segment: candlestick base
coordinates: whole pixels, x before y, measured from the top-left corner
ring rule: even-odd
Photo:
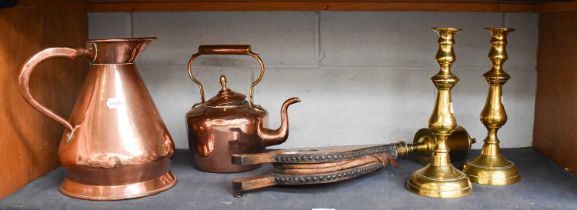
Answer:
[[[506,159],[503,155],[491,156],[481,155],[469,161],[464,165],[464,172],[468,175],[471,182],[486,185],[493,185],[497,186],[508,185],[516,183],[520,180],[520,175],[517,166],[512,162]]]
[[[405,186],[412,192],[420,195],[437,198],[456,198],[468,195],[472,190],[471,184],[466,175],[449,164],[441,166],[432,166],[429,164],[423,168],[414,172],[410,177]]]

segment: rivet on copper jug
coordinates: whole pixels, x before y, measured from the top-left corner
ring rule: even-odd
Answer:
[[[29,104],[66,128],[59,147],[59,160],[67,174],[60,188],[62,193],[77,198],[93,200],[116,200],[140,197],[161,192],[175,185],[176,180],[169,169],[174,151],[174,144],[134,63],[135,59],[154,38],[132,38],[130,39],[116,39],[90,40],[86,42],[86,48],[77,49],[67,48],[49,48],[39,52],[27,60],[20,74],[19,81],[21,93]],[[87,57],[92,63],[84,84],[69,119],[62,118],[36,101],[30,93],[29,80],[35,66],[48,59],[62,57],[73,59],[80,57]]]
[[[293,104],[301,101],[297,98],[290,98],[283,103],[281,110],[281,126],[277,129],[267,129],[267,112],[260,106],[253,103],[253,89],[263,78],[265,71],[264,64],[258,54],[254,53],[248,45],[205,45],[199,47],[198,52],[192,55],[188,64],[188,75],[198,86],[200,90],[200,103],[194,105],[186,116],[189,145],[193,158],[193,164],[197,169],[208,172],[225,173],[246,171],[254,169],[261,165],[238,165],[232,164],[231,159],[232,154],[240,154],[261,152],[268,146],[280,144],[286,141],[288,137],[288,121],[287,108]],[[223,75],[219,78],[222,88],[217,95],[205,101],[204,86],[192,75],[192,65],[195,59],[202,55],[249,55],[258,61],[260,68],[260,74],[257,79],[252,82],[249,89],[249,97],[247,101],[245,95],[230,90],[227,85],[227,78]]]

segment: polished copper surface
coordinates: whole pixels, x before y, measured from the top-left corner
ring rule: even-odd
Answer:
[[[133,62],[139,54],[153,38],[135,39],[88,40],[84,49],[59,48],[45,49],[29,59],[22,69],[19,82],[22,95],[33,107],[63,125],[66,129],[59,147],[60,162],[67,174],[60,191],[72,197],[94,200],[114,200],[140,197],[160,192],[173,186],[176,180],[169,170],[171,159],[174,152],[174,144],[148,91]],[[35,66],[45,60],[55,57],[75,58],[81,56],[86,56],[93,62],[69,120],[65,120],[37,102],[30,93],[28,81]]]
[[[262,80],[265,70],[264,65],[258,54],[252,52],[248,45],[204,45],[199,47],[199,52],[193,55],[188,64],[188,71],[190,78],[200,87],[201,102],[193,106],[186,116],[189,146],[193,156],[193,163],[196,168],[204,171],[222,173],[246,171],[259,167],[259,165],[236,165],[231,163],[231,155],[235,154],[254,153],[262,151],[267,146],[281,144],[288,138],[288,118],[287,111],[289,106],[301,101],[297,98],[291,98],[285,101],[281,109],[281,124],[279,128],[275,129],[266,128],[267,124],[267,112],[261,107],[253,103],[253,88]],[[206,101],[204,95],[204,86],[192,75],[192,64],[196,58],[204,54],[249,55],[259,62],[261,69],[259,77],[251,83],[249,91],[249,100],[247,101],[245,95],[230,90],[227,86],[227,78],[223,75],[219,78],[222,88],[217,95]]]

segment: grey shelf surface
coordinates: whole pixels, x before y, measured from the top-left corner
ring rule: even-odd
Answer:
[[[498,187],[475,185],[472,194],[464,198],[450,199],[438,199],[419,196],[404,189],[405,180],[414,170],[423,167],[407,159],[399,161],[401,167],[397,169],[390,168],[352,180],[332,184],[292,187],[273,187],[246,193],[240,198],[232,197],[231,178],[251,176],[265,172],[271,166],[265,166],[255,171],[235,174],[216,174],[200,172],[192,167],[188,151],[178,150],[173,160],[172,170],[178,181],[176,186],[159,194],[143,198],[119,201],[91,201],[75,199],[63,195],[57,190],[64,176],[63,169],[58,169],[35,181],[0,202],[0,209],[124,209],[137,209],[141,210],[156,209],[258,209],[312,209],[316,208],[343,209],[513,209],[577,209],[577,178],[556,165],[530,148],[504,149],[504,154],[520,166],[522,178],[520,182],[511,186]],[[479,151],[473,151],[471,155],[478,154]]]

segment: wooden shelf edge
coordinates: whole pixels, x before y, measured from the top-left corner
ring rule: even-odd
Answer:
[[[89,5],[89,12],[156,12],[179,11],[436,11],[459,12],[537,12],[539,5],[535,3],[447,3],[425,2],[349,2],[336,1],[334,2],[322,1],[296,1],[288,2],[284,1],[266,2],[261,1],[247,2],[220,2],[213,1],[209,2],[110,2],[94,2]]]
[[[538,9],[538,11],[543,13],[548,12],[558,12],[573,11],[577,11],[577,1],[570,1],[566,2],[557,2],[545,3],[539,4]]]
[[[82,0],[19,0],[16,7],[21,8],[38,9],[47,10],[70,11],[79,12],[86,12],[90,6],[89,3]]]

